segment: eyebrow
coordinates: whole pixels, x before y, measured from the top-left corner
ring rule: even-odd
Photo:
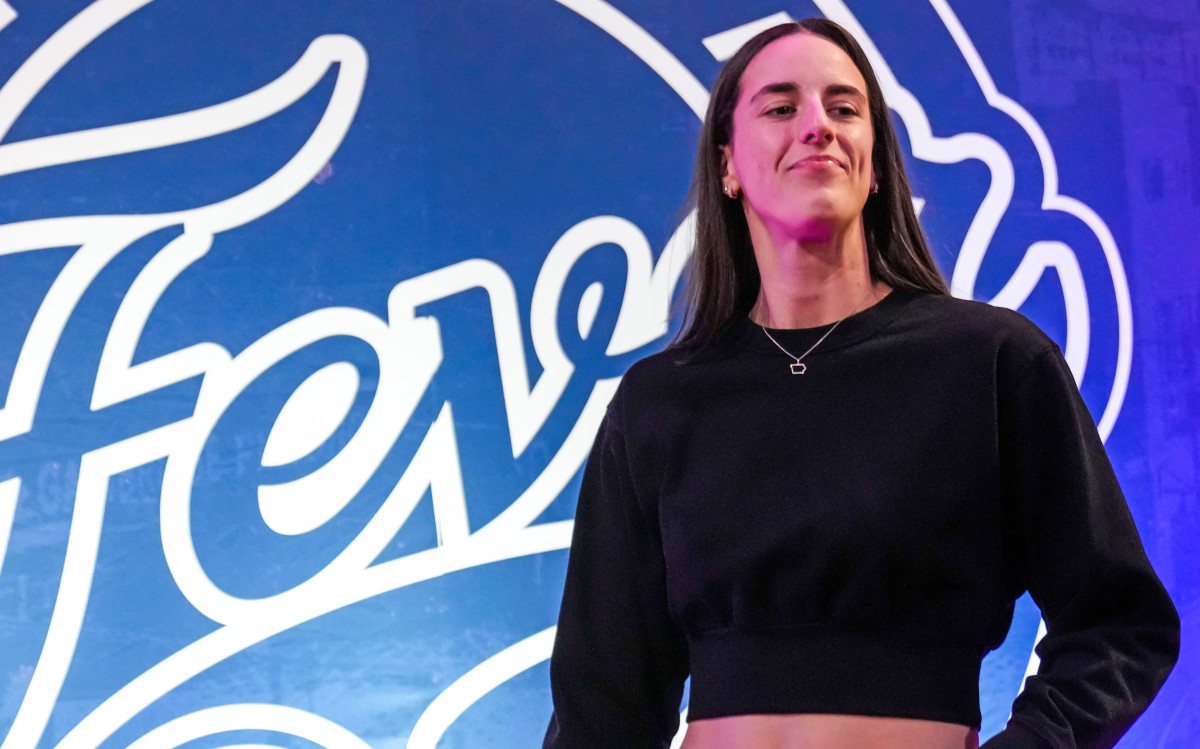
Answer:
[[[767,95],[781,93],[794,93],[798,92],[798,86],[792,82],[779,82],[769,84],[763,87],[751,97],[750,102]],[[867,97],[854,86],[847,84],[831,84],[825,88],[824,93],[827,96],[847,95],[858,98],[863,101],[867,101]]]

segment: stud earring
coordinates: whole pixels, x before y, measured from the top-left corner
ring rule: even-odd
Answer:
[[[878,184],[873,183],[871,187],[870,192],[873,194],[877,194],[879,189]]]
[[[724,188],[724,194],[731,199],[736,198],[736,194],[734,190],[727,184]]]

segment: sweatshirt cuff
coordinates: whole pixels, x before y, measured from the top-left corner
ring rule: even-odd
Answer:
[[[1006,728],[984,743],[979,749],[1056,749],[1056,747],[1038,734],[1015,721],[1010,721]]]

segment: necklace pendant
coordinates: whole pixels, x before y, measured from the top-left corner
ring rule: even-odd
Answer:
[[[790,365],[791,373],[794,375],[801,375],[805,373],[806,369],[806,365],[801,362],[797,362]]]

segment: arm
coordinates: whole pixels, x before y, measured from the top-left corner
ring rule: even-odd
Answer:
[[[679,725],[679,708],[687,667],[686,643],[667,611],[665,572],[655,501],[635,496],[623,437],[614,414],[615,403],[606,415],[586,465],[579,496],[565,586],[550,666],[551,687],[554,709],[542,749],[664,748],[669,745]]]
[[[1110,749],[1148,705],[1174,666],[1179,651],[1180,623],[1176,609],[1151,566],[1092,419],[1057,346],[1052,345],[1033,358],[1020,374],[1001,386],[998,398],[1002,474],[1005,478],[1005,542],[1017,574],[1043,613],[1048,632],[1036,648],[1041,664],[1015,701],[1008,727],[983,745],[983,749]]]

